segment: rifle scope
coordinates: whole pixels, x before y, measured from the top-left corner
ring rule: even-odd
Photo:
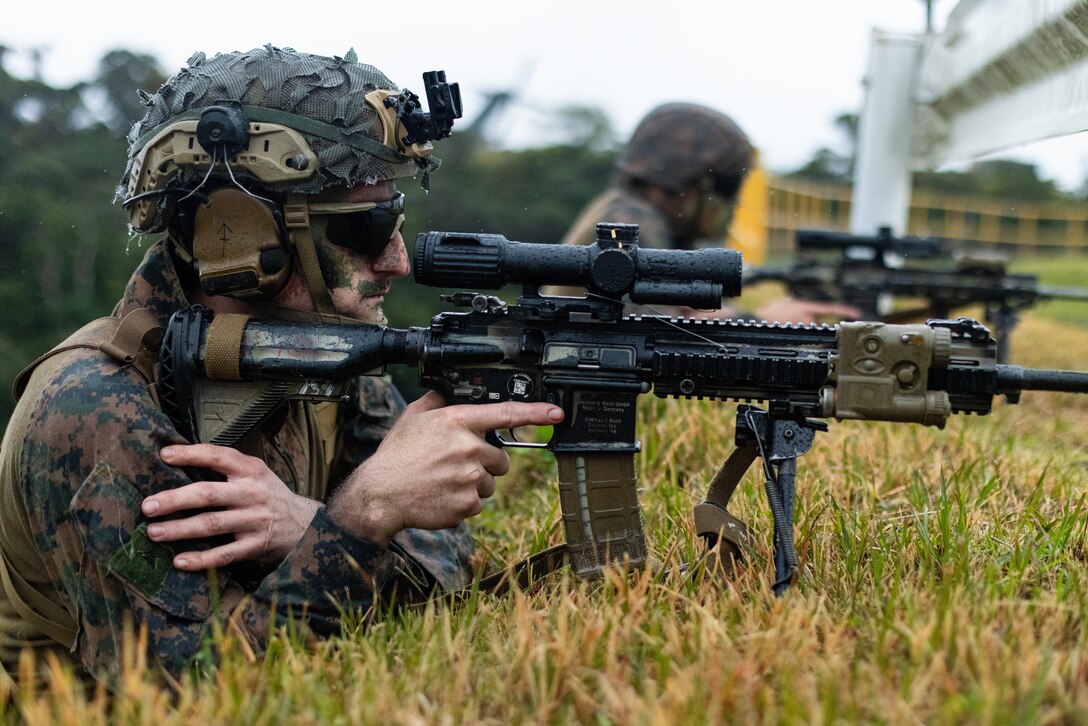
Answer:
[[[497,234],[434,232],[421,233],[416,239],[414,273],[417,283],[435,287],[498,289],[508,284],[583,286],[589,294],[615,300],[627,295],[635,303],[682,305],[699,309],[718,309],[723,297],[735,297],[741,293],[742,262],[740,252],[721,248],[693,250],[669,250],[638,247],[638,225],[602,223],[597,225],[597,240],[589,246],[516,242]]]
[[[932,258],[938,256],[945,248],[946,242],[938,238],[904,236],[894,238],[889,227],[881,227],[876,236],[859,235],[819,230],[798,230],[796,234],[796,245],[798,250],[841,250],[861,248],[876,253],[891,252],[905,257],[918,258]]]

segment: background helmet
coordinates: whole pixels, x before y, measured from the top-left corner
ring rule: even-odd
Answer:
[[[254,176],[235,164],[232,172],[243,184],[280,193],[320,194],[328,189],[414,176],[421,170],[425,187],[428,175],[441,163],[425,150],[397,147],[383,127],[385,120],[367,95],[385,89],[395,94],[400,90],[379,69],[359,62],[353,49],[342,58],[313,55],[267,45],[259,49],[208,56],[199,52],[153,95],[141,94],[148,113],[129,131],[128,163],[117,195],[126,202],[134,232],[156,232],[165,229],[172,220],[177,194],[148,194],[146,202],[130,203],[135,195],[165,188],[190,189],[200,186],[208,172],[227,181],[226,165],[209,164],[179,146],[186,132],[172,133],[184,121],[194,128],[202,110],[212,106],[235,105],[247,112],[249,121],[292,130],[290,139],[282,132],[275,141],[291,148],[279,173]]]
[[[753,162],[753,148],[747,136],[729,116],[704,106],[687,103],[670,103],[655,108],[644,117],[635,130],[618,162],[618,170],[622,180],[646,184],[677,192],[706,182],[724,198],[734,197]]]

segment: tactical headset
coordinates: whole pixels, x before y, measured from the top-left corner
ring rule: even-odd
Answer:
[[[345,142],[343,129],[282,111],[224,101],[216,105],[190,111],[148,136],[133,164],[124,201],[133,230],[152,233],[168,227],[178,253],[194,266],[206,294],[271,299],[290,278],[292,257],[297,252],[306,281],[320,313],[334,314],[320,271],[310,224],[330,242],[368,256],[377,256],[401,228],[404,218],[403,194],[388,202],[338,203],[310,203],[304,194],[288,194],[282,203],[255,193],[238,182],[233,171],[239,170],[269,189],[296,184],[313,176],[319,167],[318,157],[296,127],[319,136],[335,135]],[[382,141],[355,134],[349,143],[386,160],[427,156],[434,151],[430,141],[448,136],[454,119],[462,116],[458,84],[446,84],[444,73],[437,71],[423,74],[432,113],[423,113],[416,94],[379,89],[366,95],[366,102],[376,109],[382,125]],[[204,179],[194,188],[168,187],[168,183],[182,167],[205,172]],[[233,184],[202,191],[217,164],[222,164]]]

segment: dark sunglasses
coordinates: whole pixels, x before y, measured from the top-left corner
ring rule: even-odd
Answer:
[[[324,226],[324,237],[328,242],[366,256],[377,257],[401,228],[405,219],[404,212],[405,202],[404,193],[399,193],[392,200],[381,202],[350,202],[312,203],[308,205],[310,217],[316,223]]]

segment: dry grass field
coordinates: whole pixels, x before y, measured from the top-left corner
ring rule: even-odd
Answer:
[[[735,406],[644,397],[640,404],[640,482],[650,549],[667,566],[657,574],[647,572],[586,583],[558,574],[531,590],[382,617],[367,628],[350,628],[338,639],[309,647],[281,632],[266,657],[256,658],[224,635],[225,660],[214,674],[188,682],[176,697],[153,680],[141,658],[132,655],[118,695],[83,694],[64,673],[54,673],[46,685],[11,692],[3,719],[31,723],[209,724],[232,723],[496,724],[821,723],[1088,723],[1088,396],[1028,393],[1019,406],[999,405],[990,417],[957,417],[943,431],[914,425],[855,422],[833,423],[799,464],[796,529],[800,580],[783,599],[772,595],[771,520],[754,467],[730,507],[758,532],[747,566],[729,583],[677,575],[675,566],[698,555],[689,519],[706,483],[732,447]],[[483,551],[498,565],[561,540],[553,461],[538,451],[517,451],[511,473],[475,525]],[[1031,366],[1088,370],[1088,304],[1045,303],[1026,314],[1012,341],[1014,363]],[[1076,285],[1088,280],[1088,259],[1018,261],[1053,284]]]

